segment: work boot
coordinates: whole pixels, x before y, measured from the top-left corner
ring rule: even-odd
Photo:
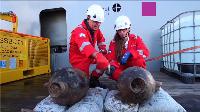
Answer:
[[[90,79],[89,87],[92,88],[94,88],[100,85],[100,83],[98,77],[91,76]]]
[[[106,89],[106,86],[100,83],[99,78],[94,76],[91,76],[90,79],[89,87],[92,88],[98,87]]]

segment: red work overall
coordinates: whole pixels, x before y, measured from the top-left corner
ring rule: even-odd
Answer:
[[[104,44],[105,40],[105,39],[102,33],[99,29],[94,32],[94,35],[92,39],[92,37],[89,30],[86,25],[85,22],[86,21],[85,19],[82,23],[71,32],[70,46],[69,51],[69,60],[72,67],[77,68],[83,71],[87,74],[87,77],[89,77],[89,68],[90,64],[95,63],[94,59],[89,57],[92,56],[90,55],[97,51],[95,48],[96,43],[100,51],[101,50],[106,50],[106,45]],[[96,70],[97,71],[101,69],[101,65],[97,65]]]
[[[134,34],[130,34],[129,37],[128,42],[128,46],[122,50],[122,54],[123,54],[127,51],[129,51],[132,55],[132,57],[128,59],[127,64],[125,65],[120,65],[120,63],[117,59],[115,55],[115,45],[116,45],[114,40],[111,41],[109,46],[109,50],[107,56],[106,56],[110,63],[110,65],[115,66],[116,69],[113,74],[111,78],[115,80],[119,80],[118,79],[122,71],[129,67],[136,66],[143,67],[141,68],[146,68],[146,65],[145,58],[149,57],[149,51],[145,44],[144,44],[142,40],[139,36],[135,36]]]

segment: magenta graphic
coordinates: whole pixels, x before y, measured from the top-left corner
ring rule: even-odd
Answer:
[[[156,16],[156,2],[142,2],[142,16]]]

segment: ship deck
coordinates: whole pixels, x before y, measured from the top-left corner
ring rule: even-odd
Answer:
[[[26,108],[33,109],[36,105],[39,102],[43,99],[48,96],[48,90],[42,85],[46,82],[47,82],[50,76],[48,75],[40,75],[42,76],[38,76],[31,78],[22,80],[1,85],[1,107],[0,107],[2,112],[15,112],[20,111],[21,108]],[[197,81],[193,84],[185,84],[176,78],[170,76],[168,75],[173,75],[160,72],[151,72],[155,80],[163,82],[161,87],[166,91],[179,103],[189,112],[196,112],[200,110],[200,105],[199,107],[200,101],[200,82],[199,80]],[[102,77],[100,81],[110,89],[117,89],[115,81],[109,80],[105,77]]]

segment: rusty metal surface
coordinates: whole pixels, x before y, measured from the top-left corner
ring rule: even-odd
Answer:
[[[116,97],[124,102],[129,103],[142,103],[150,97],[151,97],[156,90],[156,87],[160,87],[155,85],[157,84],[156,82],[152,76],[150,72],[142,68],[138,67],[131,67],[129,68],[128,68],[124,71],[122,73],[117,83],[118,88],[120,92],[119,93]]]
[[[89,88],[88,80],[85,73],[80,70],[76,69],[75,69],[68,67],[69,68],[64,68],[53,73],[51,78],[50,79],[48,83],[48,90],[50,95],[53,99],[54,102],[60,105],[72,105],[77,102],[81,100],[86,94]]]

